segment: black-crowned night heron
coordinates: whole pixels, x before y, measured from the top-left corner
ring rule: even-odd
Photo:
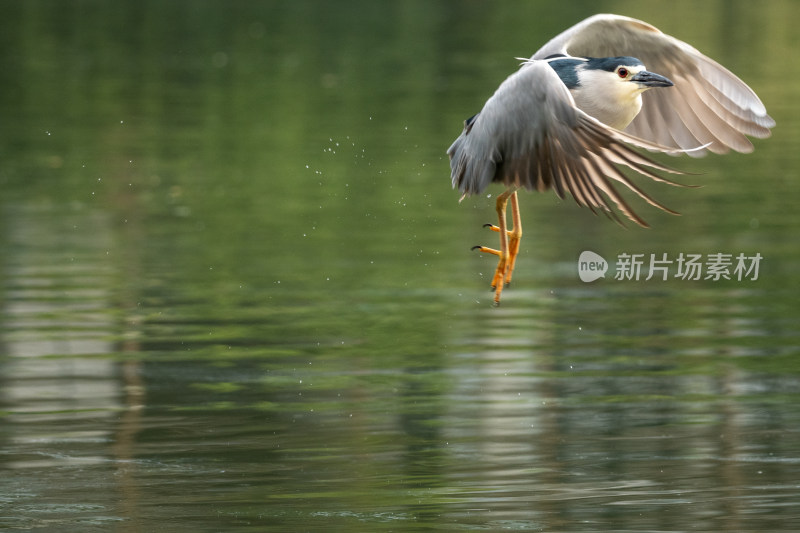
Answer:
[[[500,224],[487,226],[500,233],[500,250],[479,246],[474,248],[500,257],[492,283],[495,303],[499,303],[502,288],[510,282],[522,233],[517,193],[520,188],[542,191],[553,188],[560,198],[567,190],[579,205],[601,210],[619,220],[610,207],[609,200],[629,218],[641,226],[648,226],[614,189],[610,180],[619,181],[649,203],[674,214],[636,186],[618,167],[627,167],[656,181],[675,184],[654,173],[652,169],[681,174],[640,154],[633,147],[668,153],[687,153],[693,156],[730,151],[749,152],[754,148],[747,137],[767,138],[775,123],[755,93],[735,75],[688,44],[663,33],[645,22],[622,16],[603,14],[588,18],[548,42],[500,85],[478,114],[465,121],[464,130],[449,149],[452,183],[464,196],[479,193],[496,181],[507,187],[495,202]],[[506,203],[512,201],[512,228],[506,227]]]

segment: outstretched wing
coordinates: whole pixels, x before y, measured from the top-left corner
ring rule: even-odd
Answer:
[[[569,91],[546,61],[530,61],[503,82],[478,115],[466,121],[464,130],[449,149],[452,183],[464,196],[480,192],[493,182],[540,191],[552,188],[561,198],[567,190],[579,205],[601,209],[613,215],[609,200],[629,218],[642,226],[647,226],[612,186],[611,179],[622,183],[652,205],[674,213],[654,200],[633,183],[616,165],[626,166],[654,180],[674,184],[654,173],[651,169],[679,173],[638,153],[631,146],[666,152],[680,151],[661,146],[608,127],[576,108]]]
[[[669,90],[650,91],[644,92],[642,111],[626,129],[629,133],[663,146],[688,150],[707,144],[706,149],[689,151],[690,155],[702,155],[708,150],[717,153],[726,153],[731,149],[741,152],[750,152],[754,148],[747,136],[766,139],[775,123],[754,91],[740,79],[724,67],[684,42],[665,34],[647,23],[623,16],[603,14],[588,18],[555,37],[534,54],[532,59],[543,59],[556,53],[580,57],[632,56],[641,60],[648,69],[670,78],[676,85]]]

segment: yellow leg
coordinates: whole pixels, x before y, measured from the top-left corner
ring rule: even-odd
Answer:
[[[506,277],[506,284],[510,284],[517,256],[519,251],[519,247],[522,234],[521,217],[519,209],[517,192],[515,191],[511,197],[512,213],[512,221],[513,225],[511,231],[508,232],[509,242],[509,252],[508,267]]]
[[[499,222],[498,226],[488,225],[492,230],[498,232],[500,237],[500,250],[479,246],[472,247],[475,249],[498,256],[499,260],[492,282],[492,288],[495,292],[494,300],[496,305],[499,304],[501,294],[504,287],[510,283],[522,233],[518,200],[515,187],[511,187],[498,196],[496,203],[496,207]],[[506,208],[509,198],[511,201],[513,226],[510,231],[506,226]]]

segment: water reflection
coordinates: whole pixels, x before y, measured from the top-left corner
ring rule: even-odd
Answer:
[[[3,336],[4,366],[3,402],[12,406],[18,430],[12,436],[14,444],[22,448],[33,442],[49,447],[64,441],[94,443],[111,439],[110,428],[80,429],[80,422],[90,418],[105,417],[110,422],[121,405],[118,379],[115,362],[93,356],[110,354],[115,346],[109,339],[116,328],[108,309],[112,299],[106,280],[113,272],[94,258],[108,250],[108,219],[95,213],[75,213],[62,217],[54,224],[47,209],[31,206],[5,207],[7,249],[15,252],[4,257]],[[88,456],[72,457],[56,452],[41,452],[10,459],[7,465],[15,468],[55,466],[73,461],[93,463],[106,458]]]
[[[788,441],[773,432],[795,416],[779,406],[778,396],[800,385],[796,376],[778,378],[753,368],[774,352],[770,347],[737,346],[742,336],[769,337],[781,317],[761,315],[763,330],[732,328],[741,333],[729,336],[715,331],[722,344],[708,353],[694,347],[707,337],[707,331],[633,331],[627,324],[617,338],[615,318],[630,316],[617,310],[621,303],[608,294],[599,301],[589,301],[585,291],[566,290],[549,299],[545,294],[529,295],[539,321],[517,309],[502,316],[489,311],[474,324],[487,338],[468,337],[468,349],[458,355],[457,372],[445,439],[466,442],[456,453],[460,465],[491,465],[490,469],[457,476],[481,475],[484,479],[480,486],[496,488],[467,498],[466,504],[531,528],[547,523],[572,522],[581,519],[600,528],[609,523],[624,523],[633,530],[666,530],[681,522],[664,521],[663,509],[680,506],[684,517],[715,530],[752,528],[752,515],[781,509],[794,497],[780,492],[793,481],[780,473],[768,502],[748,499],[741,487],[763,476]],[[745,291],[734,291],[724,296],[736,304],[728,307],[734,316],[764,296]],[[571,320],[540,320],[543,312],[558,317],[571,311]],[[648,341],[625,347],[618,340],[639,337]],[[683,348],[674,342],[676,337],[692,340]],[[736,356],[719,365],[719,356]],[[544,331],[536,330],[536,323],[549,325]],[[786,363],[794,350],[785,350]]]
[[[763,291],[698,287],[693,298],[677,291],[605,284],[589,289],[556,266],[549,289],[517,289],[501,309],[459,299],[430,303],[428,293],[387,295],[370,289],[353,293],[358,305],[318,299],[314,312],[304,305],[273,307],[274,293],[249,293],[246,302],[220,308],[217,297],[189,298],[175,288],[131,306],[128,283],[115,281],[116,263],[107,258],[123,234],[109,230],[108,216],[87,209],[8,208],[18,225],[6,237],[16,255],[5,264],[4,402],[8,407],[3,468],[16,474],[5,483],[27,518],[14,523],[32,526],[54,518],[62,524],[119,522],[132,531],[159,521],[177,525],[195,521],[174,518],[186,509],[213,506],[213,528],[242,522],[280,529],[327,523],[344,530],[366,523],[378,528],[451,524],[468,527],[533,529],[574,522],[601,529],[623,522],[631,530],[680,530],[689,522],[713,529],[755,530],[771,518],[777,530],[794,498],[797,455],[793,437],[798,420],[791,400],[799,389],[792,328],[781,306],[769,306]],[[64,474],[107,487],[106,493],[84,492],[69,505],[55,505],[55,494],[77,494],[83,482],[65,483]],[[123,309],[138,308],[139,318],[112,312],[116,300]],[[160,510],[145,512],[157,500]]]
[[[5,249],[14,253],[4,255],[3,266],[2,404],[6,407],[2,466],[7,470],[4,493],[16,510],[2,525],[26,529],[67,519],[67,523],[87,517],[87,522],[98,525],[119,522],[97,498],[41,499],[41,493],[49,491],[53,476],[42,473],[93,469],[119,475],[112,497],[121,496],[127,504],[136,501],[124,465],[132,458],[131,443],[137,431],[142,388],[136,373],[137,362],[118,362],[107,357],[121,346],[118,319],[112,311],[116,296],[112,290],[115,271],[108,257],[113,239],[108,215],[75,207],[64,210],[48,205],[4,205]],[[63,491],[83,490],[84,481],[107,483],[95,475],[72,484],[62,477],[58,483]]]

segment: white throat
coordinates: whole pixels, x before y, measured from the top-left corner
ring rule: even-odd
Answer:
[[[640,111],[642,106],[641,94],[646,88],[632,82],[619,79],[607,71],[591,70],[583,70],[579,72],[580,85],[570,91],[578,108],[600,121],[614,128],[621,130],[627,127]]]

